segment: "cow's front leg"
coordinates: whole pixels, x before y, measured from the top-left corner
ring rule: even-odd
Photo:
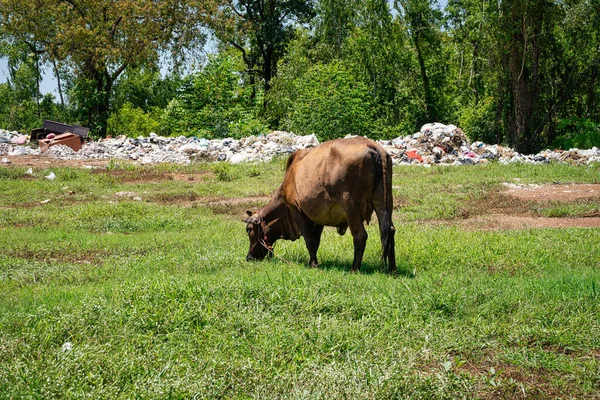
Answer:
[[[302,234],[304,238],[307,249],[309,253],[309,265],[314,268],[318,266],[317,253],[320,243],[322,233],[323,229],[323,225],[316,224],[303,214],[299,219],[300,221],[299,227]]]
[[[305,240],[310,259],[309,261],[309,265],[314,268],[318,266],[317,255],[318,250],[320,243],[322,232],[324,227],[321,225],[313,224],[310,237],[305,235]]]

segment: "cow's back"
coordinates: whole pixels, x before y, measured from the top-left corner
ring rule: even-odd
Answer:
[[[381,147],[373,141],[362,137],[332,140],[312,149],[302,150],[293,154],[288,162],[285,178],[282,188],[282,195],[287,203],[298,208],[316,223],[331,226],[342,226],[347,222],[344,210],[344,202],[351,202],[360,209],[363,219],[369,220],[372,213],[371,200],[376,182],[382,176],[377,176],[378,170],[376,163],[382,163],[381,157],[386,153]]]

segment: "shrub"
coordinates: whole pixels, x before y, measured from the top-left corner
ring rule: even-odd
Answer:
[[[235,180],[235,175],[233,173],[231,166],[228,162],[219,162],[213,165],[213,171],[219,181],[225,181],[227,182]]]
[[[262,97],[257,88],[245,83],[243,75],[238,72],[237,60],[232,56],[221,54],[217,56],[210,57],[208,64],[201,70],[186,77],[179,93],[169,104],[164,112],[163,125],[165,130],[171,134],[180,134],[197,136],[209,138],[240,137],[259,134],[267,132],[268,128],[258,117],[261,107]]]
[[[352,135],[371,135],[372,128],[371,123],[372,119],[371,98],[368,88],[365,84],[355,79],[347,69],[338,63],[320,64],[311,67],[306,74],[295,81],[295,99],[291,102],[283,123],[284,128],[299,134],[308,134],[315,133],[320,140],[327,140]]]
[[[111,115],[108,120],[108,133],[112,135],[125,135],[131,137],[135,137],[141,135],[146,136],[151,132],[155,132],[159,130],[160,126],[158,121],[151,115],[145,112],[140,108],[134,107],[129,103],[125,103],[119,110]]]
[[[469,138],[473,141],[481,141],[487,143],[498,143],[502,139],[497,133],[498,126],[496,123],[496,104],[493,98],[489,97],[477,105],[469,106],[464,108],[460,116],[459,125],[464,131]]]
[[[589,119],[581,118],[564,118],[559,121],[557,128],[557,134],[556,138],[552,143],[550,147],[564,149],[576,148],[585,149],[595,147],[600,147],[600,124]]]

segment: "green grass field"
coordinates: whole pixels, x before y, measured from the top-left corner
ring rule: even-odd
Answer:
[[[456,222],[487,213],[492,208],[535,216],[568,217],[594,214],[600,210],[600,198],[565,203],[516,201],[501,195],[502,182],[549,184],[555,182],[600,183],[600,166],[580,167],[560,165],[491,165],[466,167],[394,168],[397,275],[381,272],[377,224],[368,226],[369,237],[361,274],[349,274],[353,239],[326,228],[319,253],[320,269],[309,269],[303,241],[276,243],[277,258],[252,264],[244,261],[248,246],[242,211],[264,205],[283,177],[284,160],[263,165],[213,166],[209,164],[141,166],[111,162],[106,169],[52,168],[57,177],[54,181],[43,179],[50,169],[35,169],[32,177],[20,166],[0,168],[0,399],[93,398],[306,398],[310,399],[473,398],[598,398],[600,391],[600,228],[562,228],[507,230],[477,230]]]

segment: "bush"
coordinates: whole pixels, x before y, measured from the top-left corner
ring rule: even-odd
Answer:
[[[345,136],[349,134],[372,136],[372,118],[371,97],[367,86],[354,78],[348,70],[339,63],[313,65],[303,76],[296,78],[294,91],[295,95],[282,122],[283,127],[293,131],[298,134],[308,134],[315,133],[320,140],[328,140]]]
[[[559,121],[557,128],[557,134],[556,138],[551,145],[552,148],[566,149],[575,148],[586,149],[594,147],[600,147],[600,124],[589,119],[581,118],[564,118]]]
[[[121,109],[111,115],[108,120],[108,133],[112,135],[125,135],[131,137],[144,136],[148,136],[149,133],[159,131],[160,125],[158,121],[151,115],[145,112],[140,108],[134,107],[129,103],[125,103]]]
[[[202,70],[186,77],[179,93],[169,104],[164,113],[163,124],[165,131],[171,134],[182,134],[209,138],[240,137],[268,132],[268,127],[257,117],[261,109],[262,96],[256,87],[244,84],[243,77],[238,71],[237,60],[232,56],[220,54],[209,58],[209,62]]]
[[[232,170],[231,164],[227,162],[219,162],[213,165],[213,171],[216,176],[218,181],[224,181],[226,182],[233,181],[236,177]]]
[[[464,108],[460,116],[459,125],[464,131],[467,136],[473,141],[481,141],[485,143],[493,144],[499,142],[501,139],[497,133],[496,114],[496,104],[493,98],[489,97],[477,105]]]

